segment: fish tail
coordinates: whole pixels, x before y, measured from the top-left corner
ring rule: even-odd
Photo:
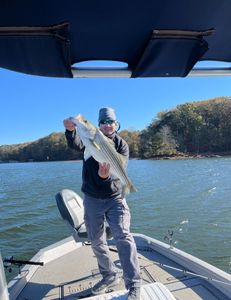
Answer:
[[[130,190],[132,192],[138,192],[137,188],[132,184],[131,183]]]
[[[138,191],[134,185],[130,182],[128,182],[130,183],[124,186],[123,187],[123,194],[129,194],[131,192],[138,192]]]

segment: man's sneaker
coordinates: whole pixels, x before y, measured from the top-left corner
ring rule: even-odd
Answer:
[[[127,300],[140,300],[140,287],[131,287],[129,290]]]
[[[104,293],[107,289],[115,286],[119,284],[120,280],[121,279],[117,276],[119,275],[112,275],[112,276],[105,278],[104,278],[94,285],[91,290],[92,294],[96,295]]]

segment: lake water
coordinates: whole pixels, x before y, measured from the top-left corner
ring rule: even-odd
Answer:
[[[132,232],[143,233],[163,241],[168,229],[173,230],[175,246],[196,256],[222,269],[227,272],[231,273],[231,186],[230,182],[231,166],[231,158],[211,158],[209,159],[175,160],[133,160],[129,162],[128,172],[138,191],[127,196],[127,201],[132,213],[132,221],[131,228]],[[82,195],[80,191],[82,162],[44,162],[42,163],[22,163],[0,164],[0,249],[3,256],[13,255],[15,259],[29,259],[40,249],[68,236],[69,232],[58,211],[55,199],[56,193],[65,188],[69,188]],[[7,273],[8,280],[13,276]]]

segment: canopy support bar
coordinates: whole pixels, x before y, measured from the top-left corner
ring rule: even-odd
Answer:
[[[108,67],[104,68],[100,67],[96,68],[80,68],[72,67],[72,69],[73,77],[78,78],[130,78],[132,72],[127,68],[110,68]]]
[[[72,71],[74,79],[75,78],[130,78],[132,73],[130,69],[124,68],[92,68],[80,68],[72,67]],[[231,76],[231,67],[227,68],[195,68],[189,73],[187,77],[190,76],[190,77],[201,76]]]

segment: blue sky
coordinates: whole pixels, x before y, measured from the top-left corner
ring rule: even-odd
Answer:
[[[110,78],[106,79],[60,79],[26,75],[6,70],[0,69],[0,141],[0,145],[21,143],[38,139],[48,135],[53,132],[59,132],[64,130],[62,122],[64,118],[80,113],[96,125],[98,112],[101,107],[108,106],[115,108],[118,120],[121,122],[121,129],[144,129],[156,116],[158,112],[174,108],[177,104],[208,99],[220,96],[231,96],[231,77],[201,77],[173,78],[125,79],[114,79]]]

